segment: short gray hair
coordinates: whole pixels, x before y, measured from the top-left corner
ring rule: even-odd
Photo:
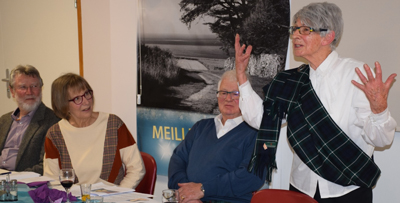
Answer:
[[[294,15],[293,20],[293,24],[295,24],[298,18],[304,25],[317,29],[322,28],[328,29],[328,32],[333,31],[335,32],[335,38],[331,44],[331,49],[334,50],[338,45],[341,37],[343,33],[344,22],[343,21],[341,9],[336,5],[332,3],[324,2],[318,3],[311,3],[300,10]],[[322,37],[326,35],[327,32],[319,32]]]
[[[9,85],[12,89],[14,87],[15,81],[15,77],[18,75],[24,74],[25,75],[38,78],[40,82],[41,88],[43,85],[43,81],[38,70],[33,66],[29,65],[18,65],[17,67],[12,70],[10,76]]]
[[[222,81],[222,80],[226,79],[232,82],[237,82],[236,70],[234,68],[233,70],[229,70],[223,73],[223,74],[220,79],[218,83],[218,90],[219,92],[220,85]]]

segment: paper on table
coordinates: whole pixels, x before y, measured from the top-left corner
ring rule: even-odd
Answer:
[[[4,169],[0,169],[0,175],[3,175],[11,173],[12,172]]]
[[[113,196],[105,196],[104,198],[104,202],[116,202],[120,203],[125,202],[135,202],[140,203],[138,202],[149,203],[158,203],[161,201],[157,201],[153,199],[148,198],[153,195],[146,194],[134,192],[130,192],[132,193],[126,193]]]
[[[45,176],[42,176],[38,177],[28,178],[20,179],[19,181],[27,184],[28,183],[43,181],[47,181],[52,182],[50,181],[55,181],[55,180],[49,177]]]
[[[120,194],[134,191],[134,189],[125,188],[114,185],[113,186],[107,185],[101,182],[93,184],[92,183],[91,191],[91,195],[100,196],[106,196]],[[80,190],[80,186],[78,184],[74,184],[71,188],[70,190],[72,194],[73,195],[79,197],[81,196]]]
[[[18,172],[12,171],[10,175],[10,179],[15,179],[19,180],[23,179],[28,178],[40,177],[40,174],[33,172]],[[6,175],[0,175],[0,180],[2,179],[6,179]]]

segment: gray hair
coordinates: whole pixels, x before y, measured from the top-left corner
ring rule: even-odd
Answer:
[[[331,44],[331,49],[334,50],[338,45],[343,32],[344,23],[343,21],[341,9],[335,4],[326,2],[320,3],[312,3],[304,7],[295,14],[293,18],[293,24],[295,24],[298,18],[304,25],[317,29],[328,29],[328,32],[333,31],[335,32],[335,38]],[[320,32],[320,34],[323,38],[327,32]]]
[[[39,72],[34,66],[28,65],[22,66],[24,65],[18,65],[17,67],[12,70],[10,76],[9,85],[12,89],[14,87],[15,81],[15,77],[18,75],[24,74],[24,75],[32,77],[35,77],[39,79],[41,87],[43,86],[43,81],[41,77],[40,76]]]
[[[236,70],[234,69],[232,70],[231,70],[224,72],[224,73],[221,77],[221,78],[218,83],[218,90],[219,92],[221,81],[222,83],[222,80],[226,79],[232,82],[237,82]]]

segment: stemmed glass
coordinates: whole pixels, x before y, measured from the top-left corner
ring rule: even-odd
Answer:
[[[65,168],[67,169],[60,169],[59,177],[61,185],[65,188],[66,192],[67,201],[65,202],[70,203],[69,198],[69,191],[73,184],[74,184],[75,176],[74,169],[70,168]]]

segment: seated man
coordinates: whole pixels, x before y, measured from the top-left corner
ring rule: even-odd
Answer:
[[[38,71],[35,67],[29,65],[23,66],[20,65],[11,71],[9,86],[13,97],[17,101],[18,108],[14,111],[1,116],[0,121],[0,168],[12,171],[32,171],[43,175],[43,166],[44,144],[46,133],[49,128],[60,120],[52,111],[42,103],[42,90],[43,82]]]
[[[264,183],[263,179],[252,173],[248,173],[247,169],[258,132],[243,121],[238,104],[239,95],[235,69],[224,73],[218,85],[218,104],[221,114],[213,119],[205,119],[197,122],[186,135],[185,140],[180,143],[174,151],[169,164],[168,177],[168,187],[172,189],[179,189],[180,200],[184,203],[193,200],[199,201],[216,202],[250,202],[253,191],[257,191]]]

